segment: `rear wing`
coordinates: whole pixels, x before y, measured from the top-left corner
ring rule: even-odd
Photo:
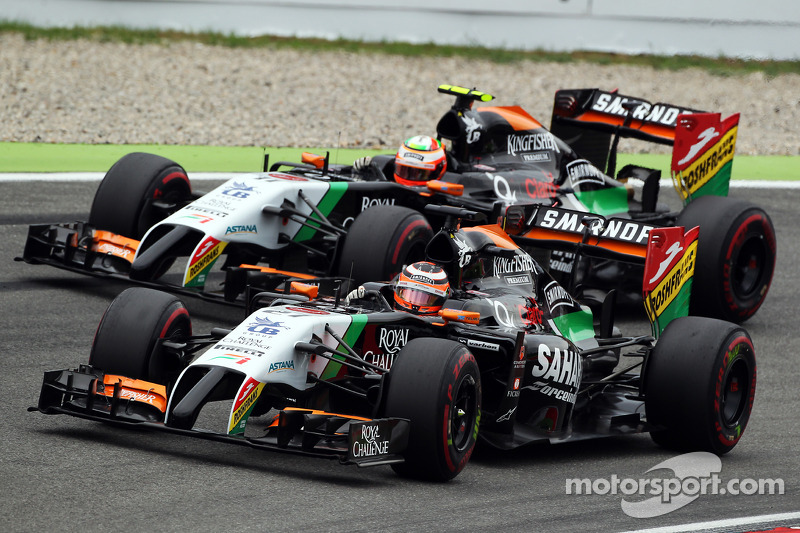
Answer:
[[[560,250],[582,255],[644,265],[642,293],[646,312],[651,322],[654,336],[658,337],[669,322],[675,318],[688,315],[699,228],[694,228],[685,233],[683,227],[659,227],[631,219],[609,218],[590,213],[539,204],[510,206],[502,220],[503,227],[519,244],[554,250]]]
[[[730,164],[733,158],[739,114],[735,114],[722,121],[719,114],[661,102],[652,103],[644,99],[596,89],[569,89],[556,91],[550,130],[568,144],[580,155],[612,177],[616,175],[616,151],[620,137],[673,146],[672,175],[681,198],[688,203],[692,198],[706,194],[727,195],[730,176]]]
[[[669,322],[676,318],[688,315],[691,291],[696,260],[699,230],[696,226],[685,233],[683,227],[667,227],[651,230],[649,237],[643,280],[643,297],[645,310],[651,323],[654,337],[658,337]]]
[[[598,89],[557,90],[555,97],[551,127],[551,131],[560,137],[558,130],[565,126],[571,126],[614,134],[618,133],[624,137],[635,138],[646,141],[669,145],[673,144],[678,118],[681,115],[706,112],[699,110],[661,102],[653,104],[644,99],[620,94],[616,91],[610,92]]]
[[[627,218],[604,217],[596,214],[540,204],[518,204],[506,207],[506,213],[503,219],[503,229],[513,237],[515,241],[541,248],[564,251],[589,256],[633,263],[644,264],[647,251],[648,235],[657,226]]]

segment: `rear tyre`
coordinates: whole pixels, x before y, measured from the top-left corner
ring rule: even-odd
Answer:
[[[397,355],[392,366],[385,406],[386,417],[408,418],[411,422],[409,441],[404,463],[391,466],[401,476],[437,481],[447,481],[458,475],[468,462],[475,448],[480,419],[481,385],[478,366],[471,352],[460,343],[446,339],[418,338],[410,341]]]
[[[753,315],[761,306],[770,287],[776,260],[776,247],[775,232],[770,218],[764,210],[747,201],[727,197],[705,196],[692,201],[679,216],[677,223],[688,229],[696,226],[700,227],[697,256],[690,308],[691,314],[718,318],[739,323]]]
[[[140,241],[149,228],[175,211],[191,197],[191,185],[184,169],[176,163],[158,155],[143,153],[131,153],[124,156],[111,167],[100,184],[94,198],[88,222],[95,228],[108,231]]]
[[[679,451],[707,451],[721,455],[730,451],[738,442],[744,432],[751,413],[756,383],[756,361],[751,339],[743,328],[731,323],[703,317],[681,317],[668,324],[647,362],[645,373],[645,407],[648,422],[660,427],[650,432],[655,442],[662,446]]]
[[[400,272],[404,265],[425,259],[425,247],[433,236],[432,228],[424,216],[410,208],[395,206],[381,206],[367,209],[358,216],[348,230],[338,263],[338,275],[352,278],[357,285],[370,281],[383,281],[390,280]]]
[[[115,298],[105,312],[95,335],[90,355],[89,364],[109,374],[116,374],[166,385],[173,384],[184,367],[183,363],[159,349],[157,341],[164,338],[182,339],[191,335],[191,322],[189,314],[181,301],[173,295],[150,288],[128,288]]]

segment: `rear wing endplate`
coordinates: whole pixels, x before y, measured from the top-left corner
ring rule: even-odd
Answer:
[[[658,337],[671,320],[688,315],[692,283],[696,261],[699,227],[695,227],[684,233],[684,227],[654,228],[649,235],[643,280],[643,297],[645,310],[651,323],[654,337]]]
[[[694,198],[706,195],[727,196],[728,192],[739,122],[739,113],[722,120],[720,114],[704,113],[680,116],[676,129],[671,164],[671,173],[674,185],[681,199],[687,204]]]

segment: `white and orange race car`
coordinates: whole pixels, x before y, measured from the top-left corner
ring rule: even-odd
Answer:
[[[400,475],[444,482],[466,468],[478,440],[503,451],[538,442],[556,443],[649,431],[656,443],[672,449],[728,453],[740,442],[750,417],[757,379],[754,346],[743,327],[711,318],[686,316],[697,256],[697,229],[661,228],[651,229],[646,243],[630,246],[602,233],[612,221],[585,214],[583,248],[601,253],[627,254],[644,261],[643,295],[653,327],[652,335],[622,337],[613,325],[613,306],[606,305],[597,319],[504,232],[501,225],[461,227],[459,217],[474,218],[475,213],[450,207],[435,208],[447,221],[426,247],[426,257],[447,271],[452,293],[436,316],[422,316],[392,309],[392,284],[369,281],[349,294],[322,295],[318,287],[293,283],[290,292],[255,295],[248,316],[233,329],[213,329],[207,334],[193,334],[189,314],[176,295],[141,287],[128,288],[108,306],[94,338],[87,366],[45,372],[36,412],[68,415],[140,429],[151,429],[282,452],[302,454],[363,466],[390,465]],[[547,229],[549,238],[572,238],[570,231]],[[548,218],[553,208],[546,206],[541,218]],[[135,439],[147,439],[146,433],[136,431]]]

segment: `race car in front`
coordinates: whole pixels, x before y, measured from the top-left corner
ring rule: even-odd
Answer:
[[[95,336],[87,365],[45,373],[36,410],[46,414],[64,414],[123,426],[164,430],[177,434],[323,458],[361,466],[390,465],[400,475],[439,481],[451,480],[465,468],[479,440],[502,450],[537,442],[555,443],[648,431],[658,444],[675,449],[726,453],[739,443],[750,416],[756,383],[755,350],[745,329],[717,319],[686,316],[697,247],[697,229],[669,228],[652,230],[646,249],[644,298],[653,324],[652,335],[622,336],[613,325],[613,304],[596,318],[496,225],[460,226],[460,219],[474,218],[475,212],[435,206],[447,223],[427,247],[427,258],[445,267],[453,292],[436,315],[421,316],[392,308],[394,284],[369,281],[346,294],[321,295],[318,287],[292,283],[286,292],[260,292],[249,299],[249,315],[235,328],[194,335],[187,310],[176,295],[141,287],[125,289],[107,308]],[[586,220],[585,247],[624,256],[629,247],[595,232],[599,219]]]

